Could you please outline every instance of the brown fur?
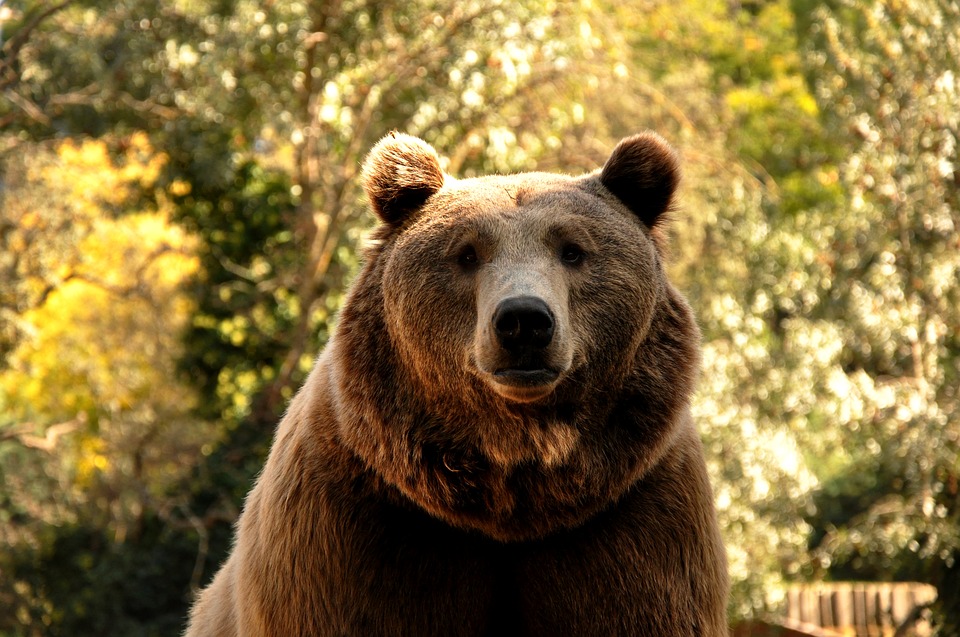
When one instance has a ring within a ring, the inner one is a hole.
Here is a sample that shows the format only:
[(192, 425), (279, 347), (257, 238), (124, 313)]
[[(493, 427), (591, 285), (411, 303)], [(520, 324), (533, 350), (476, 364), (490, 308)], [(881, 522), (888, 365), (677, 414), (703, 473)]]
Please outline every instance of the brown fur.
[[(577, 178), (539, 174), (459, 180), (443, 175), (432, 147), (402, 134), (386, 138), (369, 154), (363, 177), (374, 211), (384, 220), (341, 314), (337, 331), (279, 426), (269, 460), (243, 508), (233, 553), (193, 609), (188, 636), (387, 636), (724, 635), (727, 583), (725, 564), (701, 447), (687, 407), (696, 377), (699, 335), (687, 304), (666, 279), (657, 231), (670, 204), (680, 171), (674, 152), (657, 135), (645, 134), (622, 141), (601, 172)], [(535, 355), (545, 371), (533, 382), (509, 380), (519, 365), (496, 339), (490, 320), (506, 297), (542, 298), (554, 318), (552, 341)]]

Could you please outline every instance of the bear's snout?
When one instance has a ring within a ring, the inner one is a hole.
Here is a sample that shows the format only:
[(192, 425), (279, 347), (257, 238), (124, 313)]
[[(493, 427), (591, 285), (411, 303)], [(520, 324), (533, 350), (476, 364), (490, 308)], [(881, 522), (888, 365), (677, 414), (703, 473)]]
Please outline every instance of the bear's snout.
[(531, 358), (530, 355), (549, 346), (553, 338), (555, 323), (554, 314), (543, 299), (531, 296), (518, 296), (503, 300), (497, 307), (492, 318), (493, 330), (501, 347), (520, 359)]
[(487, 336), (481, 340), (478, 362), (486, 372), (495, 390), (506, 397), (523, 402), (541, 398), (549, 393), (569, 366), (568, 356), (561, 342), (563, 330), (558, 317), (547, 301), (535, 294), (521, 293), (508, 296), (497, 302), (482, 332)]

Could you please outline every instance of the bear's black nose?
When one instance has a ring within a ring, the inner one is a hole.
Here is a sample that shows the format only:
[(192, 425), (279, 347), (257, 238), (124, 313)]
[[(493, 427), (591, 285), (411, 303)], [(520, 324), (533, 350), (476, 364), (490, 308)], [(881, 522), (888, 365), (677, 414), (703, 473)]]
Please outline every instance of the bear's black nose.
[(547, 304), (540, 298), (529, 296), (519, 296), (506, 299), (500, 302), (495, 311), (492, 320), (494, 331), (502, 347), (514, 353), (527, 350), (543, 349), (551, 343), (554, 332), (554, 316)]

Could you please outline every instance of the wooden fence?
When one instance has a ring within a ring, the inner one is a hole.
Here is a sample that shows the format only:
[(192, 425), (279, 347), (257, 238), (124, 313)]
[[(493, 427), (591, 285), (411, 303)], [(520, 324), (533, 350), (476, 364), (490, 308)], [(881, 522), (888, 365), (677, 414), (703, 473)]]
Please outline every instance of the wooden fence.
[[(917, 583), (863, 583), (839, 582), (801, 585), (792, 585), (786, 589), (785, 614), (788, 621), (821, 627), (849, 637), (892, 637), (896, 631), (908, 618), (915, 619), (914, 610), (936, 600), (936, 590), (933, 586)], [(905, 634), (922, 636), (930, 633), (930, 626), (921, 619)]]

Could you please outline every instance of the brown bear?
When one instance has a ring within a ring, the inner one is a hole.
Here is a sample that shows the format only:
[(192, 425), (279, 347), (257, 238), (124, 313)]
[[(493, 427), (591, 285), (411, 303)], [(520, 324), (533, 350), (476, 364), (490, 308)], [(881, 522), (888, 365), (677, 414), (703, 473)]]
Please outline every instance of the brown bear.
[(260, 637), (385, 636), (714, 636), (725, 635), (726, 565), (701, 446), (688, 409), (697, 374), (699, 333), (689, 308), (664, 271), (664, 224), (680, 174), (675, 152), (658, 136), (649, 132), (622, 140), (601, 170), (579, 178), (539, 173), (459, 179), (443, 174), (435, 150), (417, 138), (394, 133), (375, 146), (365, 162), (362, 179), (373, 209), (382, 220), (339, 318), (336, 332), (279, 426), (268, 461), (244, 505), (232, 554), (193, 608), (187, 635)]

